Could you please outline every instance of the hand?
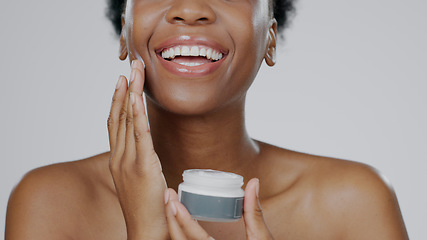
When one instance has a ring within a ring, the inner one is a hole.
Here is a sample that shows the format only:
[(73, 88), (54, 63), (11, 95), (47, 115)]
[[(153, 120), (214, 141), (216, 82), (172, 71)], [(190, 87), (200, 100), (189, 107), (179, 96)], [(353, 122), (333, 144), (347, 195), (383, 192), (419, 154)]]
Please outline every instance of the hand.
[[(173, 189), (167, 189), (165, 193), (165, 206), (170, 236), (174, 240), (184, 240), (188, 239), (203, 240), (211, 240), (213, 239), (197, 222), (193, 220), (191, 216), (183, 204), (178, 201), (178, 197), (176, 193)], [(273, 240), (273, 237), (265, 223), (258, 197), (259, 187), (259, 179), (251, 179), (248, 183), (245, 190), (244, 209), (243, 215), (246, 229), (246, 239), (251, 240)]]
[(154, 149), (148, 125), (148, 120), (146, 114), (142, 96), (144, 81), (144, 68), (142, 62), (135, 60), (132, 63), (132, 68), (129, 89), (125, 77), (120, 77), (114, 94), (109, 118), (108, 125), (110, 148), (110, 160), (109, 165), (118, 197), (124, 216), (126, 223), (128, 239), (147, 239), (161, 240), (169, 238), (164, 208), (164, 194), (166, 187), (165, 181), (159, 159)]

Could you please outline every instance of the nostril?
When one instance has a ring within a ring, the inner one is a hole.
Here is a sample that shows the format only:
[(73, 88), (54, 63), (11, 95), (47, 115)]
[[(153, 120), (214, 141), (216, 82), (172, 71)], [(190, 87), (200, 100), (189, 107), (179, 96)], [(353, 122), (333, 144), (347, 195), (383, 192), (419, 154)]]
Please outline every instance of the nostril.
[(216, 18), (216, 14), (210, 6), (205, 0), (180, 0), (171, 6), (167, 12), (165, 18), (170, 23), (190, 25), (209, 24), (215, 22)]
[[(173, 20), (175, 22), (186, 22), (186, 20), (184, 18), (180, 17), (176, 16), (178, 17), (174, 17)], [(199, 18), (195, 21), (198, 22), (207, 22), (210, 20), (206, 17), (201, 17), (203, 18)]]
[(184, 19), (180, 17), (174, 17), (173, 20), (177, 22), (181, 22), (185, 20)]

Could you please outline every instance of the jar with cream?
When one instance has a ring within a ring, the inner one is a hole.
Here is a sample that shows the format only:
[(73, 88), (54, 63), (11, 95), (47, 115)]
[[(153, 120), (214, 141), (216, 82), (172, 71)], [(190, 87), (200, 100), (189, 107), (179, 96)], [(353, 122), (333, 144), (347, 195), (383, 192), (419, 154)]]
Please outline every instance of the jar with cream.
[(243, 208), (244, 190), (241, 188), (243, 184), (243, 177), (239, 175), (232, 173), (206, 169), (189, 169), (191, 170), (184, 170), (183, 177), (184, 182), (179, 185), (178, 190), (178, 196), (180, 201), (187, 209), (194, 219), (203, 221), (220, 222), (231, 222), (239, 220), (242, 216)]

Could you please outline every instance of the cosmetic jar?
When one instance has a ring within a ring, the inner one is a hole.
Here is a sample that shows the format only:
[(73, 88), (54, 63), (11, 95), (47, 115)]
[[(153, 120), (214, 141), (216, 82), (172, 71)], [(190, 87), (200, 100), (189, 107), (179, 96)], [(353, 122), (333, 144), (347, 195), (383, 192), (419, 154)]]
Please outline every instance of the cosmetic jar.
[(183, 183), (180, 184), (178, 188), (178, 194), (179, 200), (187, 209), (194, 219), (202, 221), (219, 222), (231, 222), (239, 220), (242, 216), (243, 208), (244, 190), (241, 188), (243, 184), (243, 177), (239, 175), (232, 173), (206, 169), (190, 169), (183, 172)]

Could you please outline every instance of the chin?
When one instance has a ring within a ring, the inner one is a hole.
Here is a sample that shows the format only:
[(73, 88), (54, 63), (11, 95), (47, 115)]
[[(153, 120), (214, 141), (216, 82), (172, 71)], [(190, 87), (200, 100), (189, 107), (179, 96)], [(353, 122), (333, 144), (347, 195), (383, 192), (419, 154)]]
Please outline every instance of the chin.
[(176, 115), (189, 116), (199, 116), (208, 115), (213, 113), (221, 109), (223, 104), (219, 102), (214, 98), (201, 94), (169, 94), (157, 96), (157, 94), (153, 94), (149, 91), (146, 91), (147, 101), (151, 102), (153, 106), (159, 110), (168, 112)]
[(146, 84), (144, 90), (147, 97), (147, 102), (149, 101), (153, 107), (173, 114), (191, 116), (196, 116), (207, 115), (217, 111), (225, 106), (231, 96), (235, 95), (238, 92), (232, 91), (224, 91), (224, 84), (220, 79), (222, 78), (213, 76), (201, 79), (177, 78), (174, 76), (152, 76), (148, 70), (147, 75)]

